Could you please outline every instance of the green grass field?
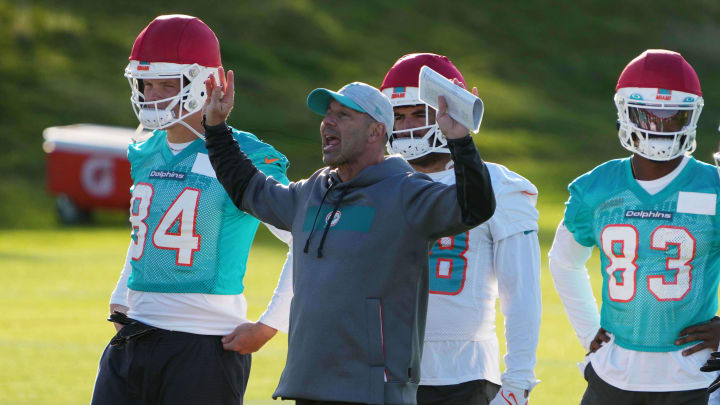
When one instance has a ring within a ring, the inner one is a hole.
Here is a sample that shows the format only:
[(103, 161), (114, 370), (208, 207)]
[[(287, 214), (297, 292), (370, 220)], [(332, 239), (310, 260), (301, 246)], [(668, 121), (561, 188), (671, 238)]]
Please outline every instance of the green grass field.
[[(113, 327), (105, 320), (109, 296), (116, 282), (127, 247), (129, 230), (122, 227), (93, 227), (46, 230), (6, 231), (0, 234), (0, 309), (0, 355), (3, 365), (0, 369), (0, 405), (55, 404), (81, 404), (89, 401), (99, 358), (104, 346), (113, 334)], [(586, 384), (574, 364), (582, 358), (583, 353), (567, 320), (547, 269), (545, 256), (563, 206), (545, 207), (541, 206), (541, 215), (543, 315), (536, 373), (543, 382), (533, 392), (532, 401), (537, 404), (577, 404)], [(256, 319), (263, 311), (272, 292), (285, 256), (285, 247), (262, 228), (251, 253), (246, 281), (250, 319)], [(246, 400), (249, 405), (272, 404), (270, 398), (284, 365), (286, 350), (286, 334), (279, 335), (254, 357)], [(498, 331), (502, 337), (502, 318), (498, 317)], [(596, 266), (595, 258), (590, 266)]]
[[(542, 382), (531, 395), (533, 404), (577, 404), (586, 385), (575, 365), (584, 354), (569, 324), (547, 269), (546, 255), (562, 211), (567, 182), (601, 162), (629, 154), (618, 145), (612, 96), (617, 77), (627, 62), (649, 47), (679, 50), (695, 67), (703, 85), (705, 105), (698, 129), (697, 159), (708, 161), (718, 145), (716, 127), (720, 111), (720, 76), (718, 52), (720, 2), (705, 0), (684, 8), (668, 0), (656, 0), (650, 8), (645, 2), (609, 1), (510, 0), (501, 2), (456, 1), (440, 6), (433, 0), (341, 2), (310, 0), (267, 0), (260, 2), (202, 2), (178, 0), (171, 5), (148, 1), (104, 2), (85, 0), (0, 0), (0, 95), (0, 173), (0, 310), (0, 404), (83, 404), (89, 401), (99, 356), (114, 330), (105, 319), (110, 295), (126, 254), (129, 232), (121, 215), (100, 216), (97, 226), (82, 228), (57, 228), (54, 224), (52, 197), (44, 191), (45, 175), (41, 133), (45, 127), (85, 122), (135, 127), (138, 123), (128, 104), (129, 89), (122, 72), (134, 37), (155, 15), (178, 12), (199, 16), (215, 30), (221, 43), (224, 65), (236, 71), (238, 94), (231, 124), (265, 139), (291, 158), (290, 179), (305, 177), (319, 165), (318, 118), (303, 106), (308, 92), (315, 87), (337, 88), (354, 79), (378, 85), (393, 61), (405, 53), (430, 51), (450, 56), (471, 86), (477, 86), (487, 108), (477, 143), (484, 159), (503, 164), (529, 178), (540, 189), (540, 236), (543, 261), (543, 319), (536, 371)], [(257, 319), (271, 296), (286, 249), (262, 229), (251, 253), (246, 285), (250, 319)], [(286, 335), (279, 335), (254, 357), (246, 404), (269, 404), (286, 355)], [(589, 263), (596, 289), (600, 281), (596, 256)], [(498, 317), (498, 332), (502, 335), (502, 319)]]

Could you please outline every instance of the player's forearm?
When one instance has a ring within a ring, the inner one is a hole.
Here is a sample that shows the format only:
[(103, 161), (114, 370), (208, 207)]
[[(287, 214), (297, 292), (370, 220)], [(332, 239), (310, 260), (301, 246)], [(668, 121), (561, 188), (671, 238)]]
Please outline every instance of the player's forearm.
[(507, 345), (507, 353), (504, 358), (507, 370), (503, 373), (503, 386), (509, 385), (524, 389), (531, 389), (536, 382), (534, 370), (536, 362), (536, 353), (539, 337), (542, 305), (540, 285), (540, 251), (536, 232), (525, 233), (519, 232), (495, 243), (494, 255), (501, 309), (505, 319), (505, 333)]
[(559, 294), (569, 320), (577, 336), (584, 348), (588, 348), (590, 343), (600, 327), (600, 317), (587, 270), (584, 265), (591, 253), (591, 248), (584, 247), (575, 241), (572, 235), (562, 223), (558, 227), (552, 247), (549, 253), (549, 266), (555, 287)]
[(131, 260), (131, 255), (132, 241), (126, 255), (126, 260), (115, 288), (111, 295), (110, 301), (110, 305), (119, 305), (128, 308), (128, 289), (127, 285), (129, 277), (132, 271)]
[(592, 291), (589, 278), (585, 275), (574, 271), (566, 271), (562, 269), (550, 259), (550, 264), (551, 272), (555, 285), (564, 307), (569, 320), (577, 336), (584, 348), (588, 349), (590, 343), (600, 327), (600, 318)]
[(292, 251), (292, 245), (290, 245), (285, 264), (284, 265), (272, 298), (266, 310), (257, 321), (288, 334), (289, 324), (290, 305), (294, 294), (292, 289), (293, 271), (292, 260), (293, 262)]
[(224, 122), (218, 125), (205, 127), (206, 145), (211, 163), (218, 179), (236, 206), (242, 209), (243, 195), (252, 177), (260, 172), (253, 163), (242, 151), (237, 142), (232, 135), (232, 131)]
[(495, 200), (489, 172), (479, 155), (470, 135), (459, 139), (448, 139), (448, 144), (454, 163), (454, 169), (456, 177), (457, 197), (462, 213), (463, 224), (476, 226), (486, 221), (493, 215), (495, 208)]

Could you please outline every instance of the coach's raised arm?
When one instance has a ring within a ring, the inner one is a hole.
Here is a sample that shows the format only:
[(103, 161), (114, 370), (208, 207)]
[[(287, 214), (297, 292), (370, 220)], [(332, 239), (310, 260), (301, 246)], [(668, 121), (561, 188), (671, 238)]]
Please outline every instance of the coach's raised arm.
[[(259, 171), (241, 150), (232, 137), (226, 121), (234, 104), (234, 72), (229, 70), (226, 78), (224, 70), (220, 67), (221, 84), (217, 84), (212, 76), (206, 83), (206, 89), (210, 96), (206, 103), (204, 124), (206, 131), (206, 143), (212, 165), (219, 180), (238, 207), (243, 209), (242, 198), (245, 190), (252, 177), (257, 174), (262, 177), (266, 177)], [(443, 133), (447, 137), (453, 160), (457, 182), (457, 201), (461, 208), (463, 223), (469, 226), (475, 226), (489, 219), (494, 212), (495, 202), (489, 174), (476, 149), (468, 130), (447, 114), (447, 105), (444, 99), (440, 96), (437, 122)], [(387, 132), (392, 131), (392, 121), (384, 123)], [(336, 167), (331, 162), (327, 162), (324, 155), (323, 159), (332, 169)], [(323, 146), (325, 150), (325, 146), (326, 137), (322, 135)], [(276, 223), (282, 229), (289, 229), (282, 224)], [(354, 171), (355, 175), (367, 165)], [(477, 89), (473, 88), (473, 93), (477, 96)], [(338, 168), (341, 173), (343, 168)]]
[(308, 399), (316, 401), (349, 401), (370, 404), (415, 404), (428, 296), (428, 248), (437, 238), (465, 232), (490, 218), (494, 212), (495, 202), (489, 174), (465, 128), (448, 116), (446, 103), (441, 99), (437, 120), (448, 141), (454, 162), (457, 185), (445, 185), (415, 171), (399, 156), (384, 157), (385, 146), (394, 122), (393, 109), (387, 97), (374, 87), (358, 82), (348, 84), (338, 91), (316, 89), (308, 95), (307, 106), (323, 118), (320, 127), (324, 167), (304, 180), (284, 186), (259, 172), (231, 136), (225, 121), (234, 103), (233, 73), (220, 71), (221, 83), (206, 81), (206, 90), (210, 96), (205, 108), (206, 145), (216, 176), (237, 206), (269, 224), (292, 232), (293, 240), (293, 297), (290, 318), (287, 362), (274, 397), (294, 399), (301, 405)]

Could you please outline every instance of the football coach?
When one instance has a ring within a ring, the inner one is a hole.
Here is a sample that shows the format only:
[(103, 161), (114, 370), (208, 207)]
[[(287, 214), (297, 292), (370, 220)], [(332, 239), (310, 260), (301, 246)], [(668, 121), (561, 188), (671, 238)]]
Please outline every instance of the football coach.
[(445, 185), (415, 171), (400, 157), (384, 157), (385, 144), (393, 128), (394, 114), (389, 100), (380, 91), (364, 83), (351, 83), (336, 92), (325, 89), (312, 90), (306, 102), (310, 110), (324, 117), (320, 126), (324, 166), (306, 179), (285, 186), (260, 172), (240, 149), (225, 121), (234, 105), (234, 73), (220, 71), (221, 83), (205, 82), (209, 96), (205, 108), (206, 147), (217, 177), (235, 204), (264, 222), (291, 232), (293, 237), (294, 295), (291, 307), (287, 362), (273, 398), (295, 399), (298, 405), (361, 403), (372, 404), (415, 404), (428, 296), (428, 253), (432, 242), (441, 237), (459, 234), (477, 226), (493, 215), (495, 202), (489, 174), (467, 130), (448, 115), (445, 101), (441, 96), (437, 122), (448, 139), (457, 179), (457, 185)]

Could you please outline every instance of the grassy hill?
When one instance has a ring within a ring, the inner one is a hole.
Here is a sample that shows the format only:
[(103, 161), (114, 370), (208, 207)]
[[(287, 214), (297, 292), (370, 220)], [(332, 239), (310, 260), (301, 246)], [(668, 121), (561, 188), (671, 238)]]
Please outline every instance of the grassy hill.
[(199, 16), (214, 29), (220, 39), (224, 65), (237, 71), (238, 101), (230, 122), (274, 144), (292, 160), (291, 179), (301, 178), (320, 165), (317, 128), (320, 120), (303, 105), (308, 92), (315, 87), (336, 88), (358, 79), (378, 86), (387, 70), (398, 57), (409, 52), (430, 51), (449, 55), (471, 84), (478, 87), (487, 107), (482, 129), (476, 140), (484, 157), (510, 166), (535, 182), (541, 190), (541, 206), (563, 202), (567, 182), (607, 158), (628, 154), (617, 143), (612, 95), (617, 76), (627, 62), (648, 47), (679, 50), (696, 68), (706, 93), (706, 107), (700, 122), (698, 158), (708, 160), (717, 143), (715, 127), (720, 111), (720, 99), (713, 90), (720, 84), (718, 44), (720, 3), (712, 1), (671, 2), (605, 1), (453, 1), (444, 7), (433, 1), (387, 1), (339, 2), (303, 0), (283, 1), (194, 2), (179, 0), (169, 6), (136, 1), (106, 3), (84, 0), (62, 1), (0, 1), (0, 126), (0, 169), (4, 175), (0, 183), (0, 227), (47, 227), (53, 223), (52, 201), (44, 190), (44, 157), (41, 147), (41, 130), (47, 126), (86, 122), (136, 127), (137, 122), (128, 103), (129, 88), (122, 74), (134, 37), (156, 14), (183, 13)]
[[(112, 331), (102, 320), (125, 250), (127, 234), (122, 213), (102, 216), (103, 227), (56, 229), (51, 196), (46, 194), (41, 132), (48, 126), (87, 122), (135, 127), (138, 123), (129, 106), (129, 88), (123, 72), (134, 37), (156, 14), (183, 13), (199, 16), (212, 27), (220, 39), (224, 65), (236, 71), (238, 101), (230, 122), (273, 144), (291, 159), (290, 179), (302, 178), (320, 165), (318, 126), (321, 119), (305, 108), (305, 97), (315, 86), (336, 89), (355, 79), (378, 85), (393, 62), (405, 53), (427, 51), (448, 55), (484, 99), (486, 111), (481, 131), (475, 139), (484, 158), (504, 164), (532, 180), (540, 188), (540, 234), (543, 258), (562, 212), (568, 181), (609, 158), (629, 155), (618, 144), (612, 98), (617, 77), (626, 63), (648, 47), (679, 50), (696, 69), (703, 85), (706, 107), (701, 118), (696, 156), (708, 162), (719, 141), (716, 126), (720, 117), (720, 53), (717, 48), (720, 38), (720, 3), (714, 0), (660, 1), (525, 0), (440, 2), (399, 0), (331, 1), (290, 0), (177, 2), (150, 5), (148, 1), (103, 2), (84, 0), (0, 1), (0, 228), (41, 228), (30, 231), (6, 229), (0, 237), (0, 283), (5, 286), (0, 301), (5, 310), (0, 317), (0, 357), (10, 365), (0, 376), (0, 404), (86, 403), (100, 352)], [(576, 404), (585, 385), (573, 365), (582, 354), (548, 275), (543, 269), (543, 315), (537, 373), (544, 381), (532, 395), (536, 404)], [(264, 233), (252, 251), (248, 284), (249, 318), (256, 319), (271, 292), (285, 249)], [(283, 363), (286, 339), (282, 337), (256, 357), (248, 395), (249, 402), (269, 398)], [(588, 268), (598, 269), (596, 256)], [(595, 270), (593, 281), (598, 286), (599, 273)]]

